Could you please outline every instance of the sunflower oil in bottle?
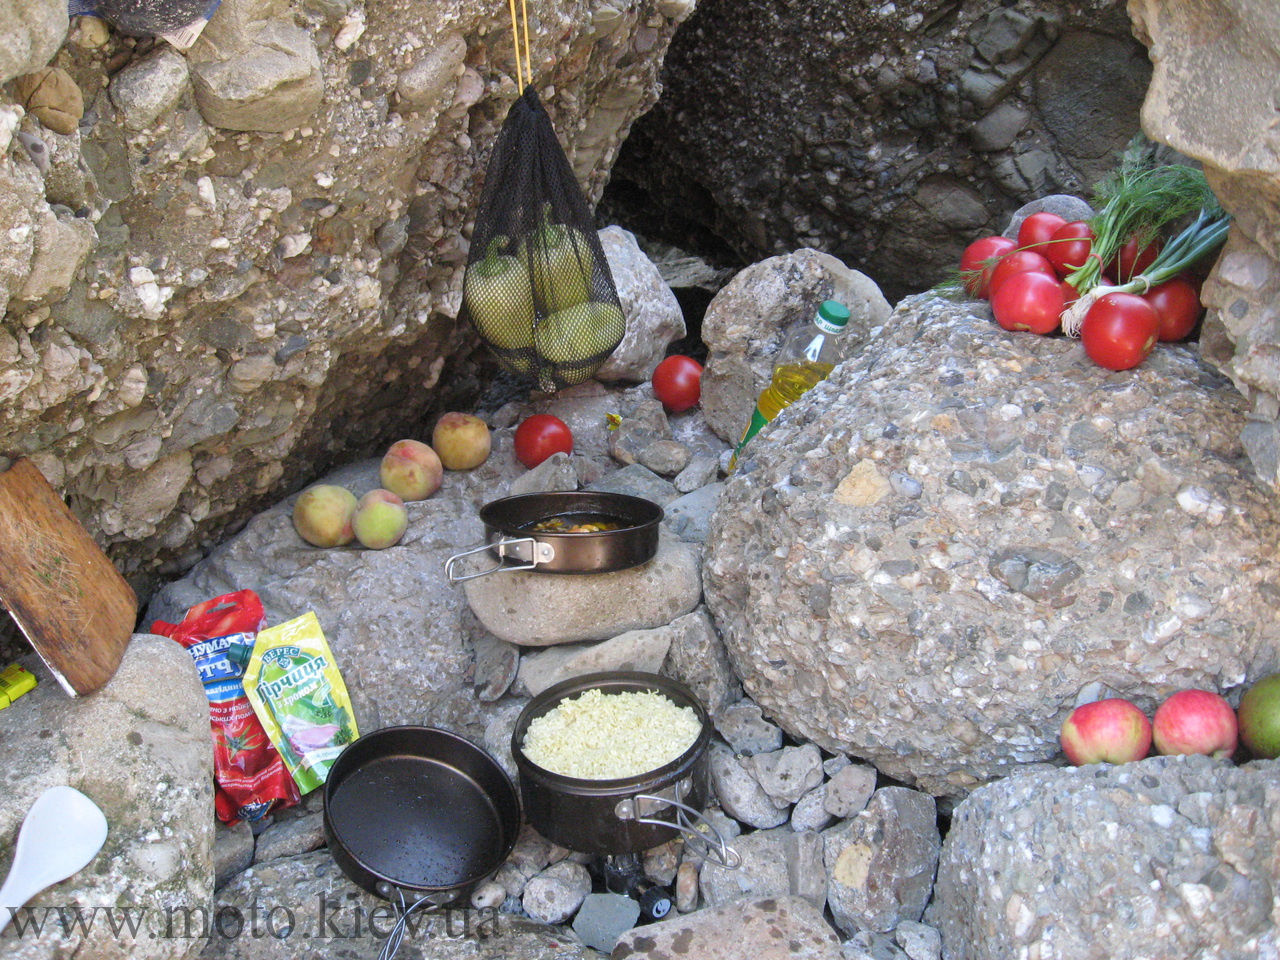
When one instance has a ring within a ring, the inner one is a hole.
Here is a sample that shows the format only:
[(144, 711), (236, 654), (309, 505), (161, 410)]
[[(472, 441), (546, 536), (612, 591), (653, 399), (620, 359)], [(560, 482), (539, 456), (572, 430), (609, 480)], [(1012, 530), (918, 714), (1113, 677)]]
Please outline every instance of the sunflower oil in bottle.
[(847, 307), (833, 299), (821, 304), (812, 323), (798, 329), (787, 338), (776, 357), (770, 384), (760, 394), (751, 419), (729, 465), (729, 472), (733, 471), (744, 447), (761, 428), (817, 383), (825, 378), (844, 357), (848, 345), (845, 333), (850, 314)]

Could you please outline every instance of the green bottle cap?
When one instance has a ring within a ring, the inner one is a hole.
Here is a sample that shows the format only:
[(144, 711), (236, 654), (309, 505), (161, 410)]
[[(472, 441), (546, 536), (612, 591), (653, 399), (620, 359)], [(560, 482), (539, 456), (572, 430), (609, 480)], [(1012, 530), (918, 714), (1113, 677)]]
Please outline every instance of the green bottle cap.
[(826, 333), (841, 333), (850, 318), (850, 310), (840, 302), (832, 300), (826, 300), (820, 306), (814, 323)]
[(227, 659), (232, 663), (244, 670), (248, 665), (251, 659), (253, 651), (253, 642), (248, 643), (234, 642), (228, 645), (225, 652)]

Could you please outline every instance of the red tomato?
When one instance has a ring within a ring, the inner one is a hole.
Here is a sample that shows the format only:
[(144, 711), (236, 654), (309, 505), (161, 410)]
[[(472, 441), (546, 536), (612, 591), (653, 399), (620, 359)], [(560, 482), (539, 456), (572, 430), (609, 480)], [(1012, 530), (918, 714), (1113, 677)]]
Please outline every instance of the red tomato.
[(1014, 250), (1017, 245), (1014, 240), (1001, 236), (989, 236), (973, 242), (965, 250), (960, 261), (960, 270), (967, 292), (972, 296), (984, 299), (988, 297), (988, 288), (991, 272), (999, 258)]
[(1045, 335), (1058, 327), (1064, 307), (1064, 295), (1060, 284), (1055, 276), (1033, 271), (1026, 271), (1009, 277), (992, 298), (992, 307), (996, 320), (1003, 329), (1014, 331), (1027, 331)]
[(992, 301), (1006, 280), (1020, 272), (1036, 272), (1043, 273), (1057, 280), (1057, 276), (1051, 263), (1038, 252), (1027, 250), (1016, 250), (1005, 255), (995, 266), (990, 275), (988, 286), (988, 292)]
[(1066, 223), (1055, 231), (1045, 250), (1045, 255), (1054, 266), (1060, 276), (1064, 278), (1073, 271), (1083, 265), (1091, 251), (1094, 234), (1086, 221), (1074, 221)]
[(1080, 295), (1077, 289), (1063, 279), (1060, 283), (1064, 298), (1064, 310), (1070, 307), (1078, 300)]
[(1028, 249), (1036, 249), (1041, 254), (1045, 253), (1044, 247), (1051, 238), (1055, 231), (1067, 222), (1059, 215), (1046, 211), (1031, 214), (1025, 218), (1019, 228), (1017, 242), (1019, 248)]
[(569, 427), (557, 417), (547, 414), (536, 414), (528, 417), (517, 427), (514, 438), (516, 456), (526, 468), (533, 469), (556, 452), (573, 453), (573, 438)]
[(1139, 249), (1137, 238), (1131, 238), (1118, 250), (1114, 266), (1114, 270), (1121, 283), (1126, 283), (1142, 272), (1153, 263), (1162, 248), (1162, 242), (1158, 239)]
[(1191, 332), (1203, 311), (1198, 294), (1193, 283), (1180, 276), (1153, 287), (1141, 297), (1154, 308), (1160, 323), (1159, 339), (1166, 342), (1181, 340)]
[(1081, 327), (1081, 338), (1086, 354), (1098, 364), (1112, 370), (1125, 370), (1137, 366), (1150, 354), (1158, 338), (1160, 320), (1152, 306), (1139, 296), (1125, 293), (1111, 293), (1097, 299), (1086, 314)]
[(700, 380), (703, 370), (702, 366), (694, 359), (681, 355), (673, 355), (660, 362), (652, 374), (652, 384), (655, 396), (661, 401), (668, 412), (678, 413), (689, 409), (698, 404), (700, 397)]

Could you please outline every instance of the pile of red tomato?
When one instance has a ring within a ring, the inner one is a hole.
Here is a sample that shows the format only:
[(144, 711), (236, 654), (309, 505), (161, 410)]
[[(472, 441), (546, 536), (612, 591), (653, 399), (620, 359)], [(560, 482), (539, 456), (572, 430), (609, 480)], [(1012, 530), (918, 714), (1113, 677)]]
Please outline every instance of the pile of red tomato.
[[(1058, 328), (1063, 313), (1081, 296), (1065, 279), (1091, 257), (1094, 234), (1086, 221), (1069, 221), (1048, 211), (1029, 214), (1020, 226), (1016, 241), (999, 235), (982, 238), (967, 246), (961, 261), (961, 272), (968, 294), (990, 300), (996, 321), (1007, 330), (1049, 334)], [(1152, 287), (1141, 295), (1115, 291), (1100, 296), (1089, 309), (1079, 331), (1086, 354), (1097, 363), (1114, 371), (1136, 366), (1148, 356), (1157, 341), (1178, 341), (1190, 334), (1201, 314), (1198, 279), (1182, 275)], [(1104, 266), (1101, 284), (1127, 283), (1153, 263), (1161, 248), (1159, 240), (1142, 248), (1132, 239), (1122, 247), (1114, 261)]]

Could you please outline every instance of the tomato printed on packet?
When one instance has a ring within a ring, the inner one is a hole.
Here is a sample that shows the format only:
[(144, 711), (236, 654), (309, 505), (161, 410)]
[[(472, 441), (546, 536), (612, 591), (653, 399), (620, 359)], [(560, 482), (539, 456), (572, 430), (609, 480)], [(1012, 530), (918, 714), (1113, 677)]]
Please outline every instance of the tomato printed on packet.
[(227, 823), (258, 820), (277, 806), (294, 806), (301, 798), (295, 782), (263, 728), (243, 688), (243, 669), (227, 655), (236, 646), (252, 647), (265, 618), (262, 602), (253, 590), (241, 590), (192, 606), (179, 625), (155, 620), (151, 632), (172, 638), (186, 649), (194, 659), (210, 705), (210, 718), (214, 747), (215, 807), (218, 818)]

